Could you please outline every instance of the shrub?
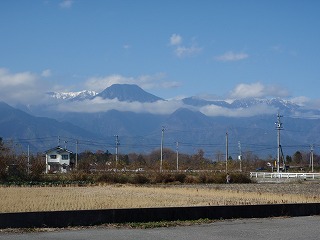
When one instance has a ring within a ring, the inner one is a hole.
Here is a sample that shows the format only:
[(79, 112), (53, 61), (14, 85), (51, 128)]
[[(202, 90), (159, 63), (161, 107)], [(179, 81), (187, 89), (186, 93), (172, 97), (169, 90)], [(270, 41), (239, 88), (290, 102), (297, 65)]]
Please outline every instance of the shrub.
[(131, 180), (130, 183), (137, 184), (145, 184), (150, 182), (150, 179), (144, 175), (136, 174), (138, 175), (134, 175)]
[(175, 180), (176, 181), (182, 183), (184, 183), (186, 178), (186, 175), (182, 173), (179, 173), (174, 176)]
[(251, 183), (252, 181), (248, 175), (247, 174), (239, 173), (235, 173), (231, 174), (231, 183)]
[(191, 175), (187, 175), (185, 179), (185, 183), (191, 184), (195, 184), (200, 183), (199, 180), (199, 178), (195, 176)]
[(156, 175), (152, 181), (154, 183), (168, 183), (173, 182), (175, 181), (174, 177), (170, 174), (162, 173), (156, 173)]

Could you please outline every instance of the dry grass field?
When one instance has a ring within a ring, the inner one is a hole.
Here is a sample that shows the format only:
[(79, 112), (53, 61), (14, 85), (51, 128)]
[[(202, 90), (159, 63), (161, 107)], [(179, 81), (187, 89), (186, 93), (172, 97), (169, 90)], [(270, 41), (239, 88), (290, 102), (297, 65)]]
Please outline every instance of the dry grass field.
[(137, 208), (160, 207), (183, 206), (235, 205), (258, 204), (299, 203), (320, 202), (320, 184), (312, 183), (304, 183), (300, 184), (220, 184), (198, 185), (145, 185), (141, 186), (131, 185), (107, 185), (80, 187), (0, 187), (0, 212), (19, 212), (42, 211), (69, 210), (100, 209), (123, 208)]

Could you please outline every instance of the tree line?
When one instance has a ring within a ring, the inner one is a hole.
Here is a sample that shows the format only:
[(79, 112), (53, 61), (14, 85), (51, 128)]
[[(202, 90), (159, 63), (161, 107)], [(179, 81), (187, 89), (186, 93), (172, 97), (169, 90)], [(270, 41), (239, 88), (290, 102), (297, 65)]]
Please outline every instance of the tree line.
[[(273, 165), (276, 160), (271, 155), (265, 159), (258, 158), (258, 156), (249, 151), (242, 153), (242, 159), (233, 159), (229, 156), (227, 162), (223, 153), (219, 152), (215, 155), (215, 159), (210, 159), (205, 156), (205, 152), (200, 148), (196, 153), (192, 154), (179, 153), (168, 148), (164, 148), (162, 152), (162, 161), (161, 170), (168, 172), (190, 172), (194, 171), (229, 172), (242, 172), (246, 173), (258, 169), (263, 169), (267, 171), (271, 171), (270, 167), (267, 163)], [(116, 155), (109, 152), (100, 150), (93, 152), (88, 150), (80, 153), (76, 156), (75, 154), (71, 154), (71, 170), (91, 174), (102, 172), (132, 172), (151, 171), (155, 172), (160, 171), (160, 166), (161, 152), (159, 148), (149, 153), (138, 153), (120, 154)], [(43, 177), (45, 170), (45, 157), (43, 153), (31, 154), (29, 157), (26, 152), (16, 153), (12, 145), (3, 142), (2, 138), (0, 138), (0, 181), (13, 181), (17, 179), (39, 180)], [(301, 151), (297, 151), (291, 156), (286, 155), (285, 159), (286, 165), (299, 167), (299, 170), (308, 171), (310, 167), (310, 153)], [(319, 171), (320, 159), (319, 155), (314, 154), (314, 167), (315, 171)]]

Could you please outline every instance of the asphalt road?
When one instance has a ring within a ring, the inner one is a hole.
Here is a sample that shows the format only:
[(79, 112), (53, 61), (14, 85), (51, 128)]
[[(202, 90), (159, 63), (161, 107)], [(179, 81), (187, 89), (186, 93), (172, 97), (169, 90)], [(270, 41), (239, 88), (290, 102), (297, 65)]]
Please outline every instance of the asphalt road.
[(174, 240), (205, 240), (209, 239), (220, 240), (237, 239), (241, 240), (262, 239), (282, 240), (307, 239), (320, 239), (320, 216), (311, 216), (309, 217), (279, 218), (257, 219), (246, 219), (228, 220), (220, 221), (208, 224), (189, 226), (164, 228), (144, 229), (126, 229), (104, 228), (100, 227), (94, 228), (75, 230), (57, 230), (50, 232), (28, 233), (0, 233), (0, 240), (58, 240), (62, 239), (75, 240), (106, 240), (110, 239), (115, 240)]

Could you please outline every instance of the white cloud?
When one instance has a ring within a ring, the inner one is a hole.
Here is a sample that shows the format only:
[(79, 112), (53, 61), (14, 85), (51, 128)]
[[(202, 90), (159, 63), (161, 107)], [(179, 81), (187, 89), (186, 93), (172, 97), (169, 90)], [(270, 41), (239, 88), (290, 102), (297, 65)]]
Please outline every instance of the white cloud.
[(227, 52), (222, 55), (215, 57), (216, 60), (224, 62), (232, 61), (236, 61), (243, 60), (249, 57), (249, 55), (245, 53), (233, 53), (232, 51), (228, 51), (230, 52)]
[(175, 52), (176, 56), (180, 57), (180, 58), (188, 56), (192, 56), (197, 54), (201, 52), (202, 50), (203, 49), (194, 45), (190, 47), (180, 46), (177, 47), (174, 52)]
[(268, 106), (264, 104), (260, 104), (251, 107), (245, 108), (240, 108), (234, 109), (224, 108), (219, 106), (213, 105), (208, 105), (200, 108), (200, 111), (204, 114), (212, 117), (216, 116), (235, 117), (250, 117), (255, 116), (261, 114), (275, 114), (277, 111), (277, 109), (270, 106)]
[(105, 112), (110, 110), (115, 109), (119, 111), (129, 111), (139, 113), (143, 113), (148, 112), (146, 113), (161, 114), (170, 114), (179, 108), (184, 104), (180, 101), (159, 101), (151, 103), (131, 102), (126, 102), (118, 101), (118, 99), (103, 99), (99, 97), (93, 99), (80, 102), (70, 102), (59, 105), (58, 108), (59, 111), (76, 112), (86, 112), (90, 113), (97, 112)]
[(52, 73), (50, 69), (45, 69), (47, 70), (42, 71), (41, 76), (45, 78), (49, 77), (53, 74)]
[(311, 99), (308, 98), (304, 96), (300, 96), (298, 97), (297, 97), (290, 99), (290, 101), (300, 106), (304, 106), (309, 104), (311, 100)]
[(5, 69), (0, 68), (0, 99), (8, 103), (20, 103), (29, 104), (33, 102), (39, 103), (43, 98), (45, 90), (45, 86), (41, 81), (37, 74), (32, 73), (28, 72), (12, 73)]
[(134, 80), (134, 79), (130, 77), (126, 77), (119, 75), (116, 74), (112, 75), (104, 77), (93, 77), (88, 79), (85, 83), (85, 87), (89, 89), (89, 90), (93, 90), (98, 92), (102, 91), (106, 88), (114, 84), (133, 84)]
[(288, 96), (288, 91), (278, 86), (270, 85), (264, 85), (258, 82), (259, 83), (245, 84), (241, 84), (237, 85), (235, 89), (230, 93), (230, 97), (233, 98), (239, 99), (244, 98), (252, 98), (257, 97), (257, 98), (273, 96), (271, 97), (283, 97)]
[(13, 74), (9, 73), (9, 71), (5, 69), (1, 68), (0, 71), (0, 86), (3, 88), (8, 87), (12, 87), (24, 85), (25, 86), (32, 85), (36, 80), (36, 76), (33, 74), (29, 72), (25, 72)]
[(73, 4), (73, 0), (63, 0), (59, 5), (60, 7), (65, 9), (70, 8), (71, 8)]
[(142, 75), (136, 78), (132, 77), (127, 77), (120, 75), (116, 74), (103, 77), (93, 77), (88, 79), (85, 83), (85, 87), (89, 90), (93, 90), (97, 92), (101, 92), (102, 91), (106, 88), (114, 84), (135, 84), (139, 86), (144, 89), (148, 89), (171, 88), (179, 87), (181, 83), (174, 81), (164, 81), (164, 78), (167, 76), (163, 73), (157, 73), (159, 74), (149, 75)]
[(194, 42), (190, 45), (192, 46), (185, 46), (181, 45), (182, 41), (182, 37), (180, 35), (176, 34), (172, 34), (170, 38), (170, 46), (174, 46), (174, 53), (177, 57), (181, 58), (191, 56), (193, 56), (201, 52), (202, 50), (202, 48), (197, 46), (198, 45)]
[(172, 34), (170, 38), (170, 45), (180, 45), (182, 42), (182, 37), (180, 35), (176, 34)]

